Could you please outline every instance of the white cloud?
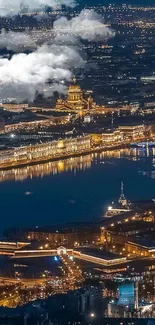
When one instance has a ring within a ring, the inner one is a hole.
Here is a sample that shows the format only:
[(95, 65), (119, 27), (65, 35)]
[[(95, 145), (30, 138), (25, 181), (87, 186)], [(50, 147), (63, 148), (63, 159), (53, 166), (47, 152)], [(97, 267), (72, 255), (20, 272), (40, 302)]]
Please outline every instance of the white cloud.
[(32, 32), (28, 31), (24, 32), (15, 32), (11, 31), (7, 32), (3, 29), (0, 35), (0, 48), (7, 48), (8, 50), (12, 50), (16, 52), (23, 52), (26, 50), (33, 50), (44, 43), (53, 44), (53, 43), (62, 45), (68, 44), (73, 46), (78, 45), (80, 40), (85, 39), (83, 40), (94, 41), (100, 40), (114, 36), (114, 32), (110, 28), (105, 25), (101, 16), (97, 14), (94, 10), (83, 10), (78, 16), (73, 18), (69, 21), (65, 16), (55, 21), (53, 26), (53, 30), (49, 30), (41, 32), (36, 30)]
[(1, 32), (0, 37), (0, 48), (6, 48), (7, 50), (11, 50), (15, 52), (23, 52), (26, 50), (35, 50), (37, 47), (37, 45), (34, 39), (33, 38), (31, 33), (25, 32), (17, 32), (11, 31), (7, 32), (4, 28)]
[(114, 32), (108, 27), (104, 24), (103, 19), (102, 17), (93, 10), (88, 10), (84, 9), (86, 10), (82, 10), (80, 14), (76, 17), (72, 18), (73, 19), (69, 20), (68, 21), (66, 17), (59, 18), (61, 19), (55, 21), (54, 26), (54, 30), (57, 36), (61, 36), (65, 35), (74, 37), (75, 38), (83, 39), (91, 41), (91, 40), (95, 40), (102, 39), (107, 37), (108, 38), (114, 36)]
[[(113, 31), (109, 27), (105, 26), (101, 17), (92, 10), (83, 10), (80, 15), (70, 20), (65, 18), (61, 18), (54, 23), (53, 30), (41, 33), (36, 31), (34, 32), (15, 33), (11, 31), (7, 32), (3, 30), (0, 36), (0, 48), (7, 48), (19, 52), (23, 52), (27, 49), (35, 50), (34, 52), (27, 55), (23, 53), (17, 54), (10, 59), (0, 59), (0, 98), (13, 97), (17, 97), (18, 101), (25, 100), (33, 100), (37, 91), (48, 97), (56, 89), (60, 94), (66, 91), (65, 82), (63, 85), (61, 80), (70, 81), (72, 77), (72, 70), (83, 66), (85, 63), (81, 53), (81, 39), (92, 41), (101, 40), (114, 35)], [(51, 85), (49, 89), (48, 83), (49, 79), (51, 81)], [(45, 85), (46, 87), (46, 91), (44, 91)]]
[(81, 67), (84, 63), (81, 57), (78, 52), (73, 49), (66, 46), (58, 46), (54, 45), (52, 46), (43, 46), (34, 52), (28, 55), (23, 53), (17, 54), (12, 57), (11, 60), (5, 59), (0, 59), (0, 97), (4, 99), (8, 97), (17, 97), (18, 101), (25, 100), (33, 100), (37, 91), (42, 93), (45, 86), (50, 81), (52, 82), (51, 91), (52, 96), (52, 91), (56, 90), (59, 92), (65, 92), (65, 86), (63, 86), (62, 81), (70, 81), (72, 77), (71, 70), (75, 67)]
[(9, 15), (13, 16), (21, 12), (21, 11), (26, 9), (26, 10), (30, 11), (37, 10), (44, 7), (49, 6), (54, 8), (64, 5), (72, 7), (75, 3), (74, 0), (0, 0), (0, 16), (5, 16)]

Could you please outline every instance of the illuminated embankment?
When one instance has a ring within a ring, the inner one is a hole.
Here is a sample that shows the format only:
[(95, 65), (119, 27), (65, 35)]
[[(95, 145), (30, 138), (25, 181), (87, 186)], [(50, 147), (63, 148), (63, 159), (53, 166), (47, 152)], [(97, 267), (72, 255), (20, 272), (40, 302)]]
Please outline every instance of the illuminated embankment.
[[(127, 147), (133, 141), (129, 140), (123, 141), (119, 141), (96, 147), (94, 147), (91, 141), (91, 136), (83, 136), (81, 137), (71, 138), (67, 139), (49, 142), (32, 146), (31, 145), (24, 147), (20, 147), (7, 150), (0, 151), (0, 168), (1, 170), (5, 169), (9, 169), (15, 167), (25, 166), (30, 165), (34, 165), (45, 162), (52, 161), (74, 157), (82, 156), (96, 152), (108, 151), (116, 149), (122, 149)], [(145, 138), (139, 138), (134, 141), (145, 141)]]

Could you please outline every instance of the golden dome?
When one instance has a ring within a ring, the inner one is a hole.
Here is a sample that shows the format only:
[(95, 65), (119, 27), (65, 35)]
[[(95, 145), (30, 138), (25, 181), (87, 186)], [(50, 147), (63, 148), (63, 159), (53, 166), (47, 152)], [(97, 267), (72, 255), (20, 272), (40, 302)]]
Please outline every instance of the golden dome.
[(74, 84), (70, 85), (69, 90), (69, 92), (78, 92), (79, 93), (80, 92), (81, 94), (82, 91), (80, 86), (76, 84), (76, 80), (75, 75), (73, 79), (73, 83)]
[(69, 88), (69, 93), (71, 91), (75, 92), (75, 91), (79, 92), (80, 91), (81, 92), (82, 91), (80, 87), (81, 86), (75, 85), (71, 85)]

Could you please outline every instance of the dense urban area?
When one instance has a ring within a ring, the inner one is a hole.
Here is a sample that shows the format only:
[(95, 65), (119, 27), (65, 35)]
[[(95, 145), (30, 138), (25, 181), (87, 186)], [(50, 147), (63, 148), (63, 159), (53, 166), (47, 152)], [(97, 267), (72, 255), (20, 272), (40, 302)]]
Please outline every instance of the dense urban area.
[[(66, 92), (60, 95), (57, 90), (47, 96), (43, 96), (49, 91), (49, 83), (44, 85), (44, 94), (36, 91), (34, 99), (20, 100), (16, 93), (11, 92), (4, 97), (0, 96), (0, 181), (20, 180), (72, 170), (89, 168), (96, 154), (103, 157), (120, 156), (122, 152), (129, 154), (130, 147), (137, 155), (137, 148), (148, 151), (152, 149), (154, 154), (155, 138), (155, 46), (154, 38), (155, 26), (155, 6), (130, 4), (85, 5), (87, 10), (94, 10), (103, 17), (105, 26), (111, 30), (111, 35), (103, 39), (82, 39), (80, 50), (86, 62), (85, 68), (81, 67), (72, 69), (72, 78), (66, 83)], [(126, 196), (123, 180), (120, 184), (120, 196), (107, 207), (101, 217), (95, 220), (49, 225), (31, 227), (27, 217), (27, 227), (9, 226), (2, 230), (0, 243), (0, 324), (81, 325), (79, 324), (128, 325), (154, 324), (155, 314), (155, 201), (152, 197), (151, 200), (131, 201)], [(43, 38), (48, 41), (53, 34), (53, 25), (55, 20), (62, 15), (70, 19), (79, 15), (84, 6), (79, 5), (69, 9), (58, 8), (37, 14), (36, 12), (23, 12), (14, 17), (0, 17), (0, 41), (1, 57), (11, 60), (16, 51), (16, 44), (8, 40), (8, 47), (3, 39), (5, 33), (22, 33), (30, 35), (34, 43), (39, 44)], [(25, 53), (31, 53), (27, 46)], [(32, 194), (26, 192), (27, 197)], [(43, 212), (46, 214), (46, 205)], [(0, 82), (0, 95), (2, 86)]]

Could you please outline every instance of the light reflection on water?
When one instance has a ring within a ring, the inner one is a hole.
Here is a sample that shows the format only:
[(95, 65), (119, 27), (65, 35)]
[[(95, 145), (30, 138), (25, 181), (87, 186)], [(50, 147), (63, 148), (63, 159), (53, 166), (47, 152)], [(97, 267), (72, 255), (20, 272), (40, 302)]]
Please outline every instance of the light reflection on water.
[[(68, 158), (68, 159), (51, 162), (29, 166), (4, 170), (0, 170), (0, 182), (9, 181), (23, 181), (27, 179), (39, 178), (43, 178), (44, 176), (60, 174), (69, 171), (75, 173), (78, 171), (84, 171), (90, 168), (93, 164), (104, 163), (110, 163), (109, 158), (118, 159), (124, 158), (128, 160), (135, 161), (145, 161), (148, 157), (152, 159), (152, 167), (155, 167), (155, 148), (127, 148), (125, 149), (104, 152), (100, 153), (96, 153), (84, 156)], [(141, 174), (145, 176), (145, 175), (150, 177), (155, 178), (155, 171), (140, 171)]]
[(155, 183), (154, 179), (155, 173), (155, 148), (146, 149), (136, 148), (126, 149), (92, 154), (81, 157), (76, 157), (58, 161), (38, 165), (30, 166), (2, 171), (0, 171), (0, 195), (1, 229), (13, 226), (19, 226), (23, 227), (54, 224), (61, 222), (84, 221), (93, 220), (104, 215), (105, 208), (113, 201), (119, 200), (120, 192), (120, 184), (123, 180), (125, 195), (129, 200), (149, 200), (155, 197)]

